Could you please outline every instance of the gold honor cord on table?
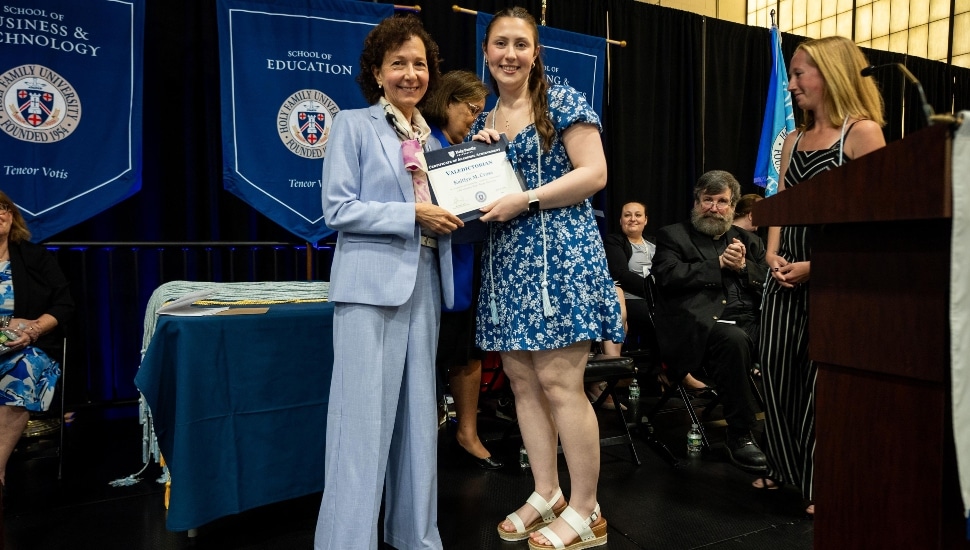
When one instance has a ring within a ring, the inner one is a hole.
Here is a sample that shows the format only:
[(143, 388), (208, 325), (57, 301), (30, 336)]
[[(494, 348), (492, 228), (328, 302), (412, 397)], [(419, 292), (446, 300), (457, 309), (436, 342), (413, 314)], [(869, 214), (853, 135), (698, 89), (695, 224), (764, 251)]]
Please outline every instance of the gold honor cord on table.
[(226, 306), (249, 305), (263, 305), (286, 304), (313, 303), (324, 303), (329, 300), (326, 298), (315, 298), (311, 299), (254, 299), (232, 300), (224, 300), (208, 299), (195, 301), (191, 305), (204, 306)]
[[(459, 13), (463, 13), (471, 15), (477, 15), (479, 11), (463, 8), (457, 5), (453, 5), (452, 8), (453, 11)], [(619, 41), (606, 38), (606, 42), (613, 45), (617, 45), (621, 47), (627, 47), (627, 41), (623, 40)], [(542, 26), (545, 26), (545, 2), (543, 2)]]

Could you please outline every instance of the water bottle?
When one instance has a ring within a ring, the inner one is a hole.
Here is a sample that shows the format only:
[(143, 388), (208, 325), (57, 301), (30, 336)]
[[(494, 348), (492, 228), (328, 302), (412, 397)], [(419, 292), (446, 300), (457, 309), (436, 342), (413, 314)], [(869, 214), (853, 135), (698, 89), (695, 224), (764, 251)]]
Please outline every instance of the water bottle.
[(637, 370), (635, 367), (634, 372), (634, 376), (628, 387), (629, 395), (629, 399), (631, 402), (631, 404), (635, 406), (640, 396), (640, 388), (637, 381)]
[(703, 439), (697, 423), (691, 425), (691, 427), (687, 435), (687, 452), (688, 456), (698, 456), (702, 453)]
[(522, 444), (519, 451), (519, 466), (523, 471), (529, 469), (530, 465), (526, 449)]

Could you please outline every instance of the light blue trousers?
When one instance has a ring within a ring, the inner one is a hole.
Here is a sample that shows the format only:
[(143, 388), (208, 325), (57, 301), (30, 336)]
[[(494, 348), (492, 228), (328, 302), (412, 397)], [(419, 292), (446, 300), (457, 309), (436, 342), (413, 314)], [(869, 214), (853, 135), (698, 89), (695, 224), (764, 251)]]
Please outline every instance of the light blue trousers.
[(437, 428), (434, 367), (440, 309), (440, 284), (437, 261), (432, 249), (422, 247), (416, 286), (410, 300), (396, 308), (337, 302), (334, 311), (334, 362), (327, 422), (325, 488), (315, 534), (315, 550), (376, 550), (378, 546), (377, 524), (383, 491), (386, 487), (384, 540), (399, 550), (443, 549), (437, 525)]

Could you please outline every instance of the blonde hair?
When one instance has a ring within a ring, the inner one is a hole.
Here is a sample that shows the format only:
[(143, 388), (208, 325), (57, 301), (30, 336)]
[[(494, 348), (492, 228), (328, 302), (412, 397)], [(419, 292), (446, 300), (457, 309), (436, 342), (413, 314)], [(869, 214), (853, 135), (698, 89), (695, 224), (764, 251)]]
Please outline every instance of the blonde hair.
[[(880, 126), (885, 126), (883, 98), (871, 77), (861, 77), (861, 70), (869, 65), (863, 53), (855, 43), (845, 37), (833, 36), (805, 41), (797, 46), (796, 51), (801, 50), (808, 55), (810, 63), (817, 67), (824, 81), (824, 100), (830, 126), (840, 127), (846, 117), (872, 120)], [(814, 112), (806, 111), (802, 129), (812, 127), (815, 122)]]

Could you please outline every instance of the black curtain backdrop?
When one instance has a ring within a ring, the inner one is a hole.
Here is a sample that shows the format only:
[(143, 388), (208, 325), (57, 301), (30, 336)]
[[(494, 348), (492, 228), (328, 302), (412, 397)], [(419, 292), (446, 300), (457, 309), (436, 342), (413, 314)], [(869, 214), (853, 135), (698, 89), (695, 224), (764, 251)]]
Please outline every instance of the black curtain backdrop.
[[(771, 56), (768, 29), (740, 25), (630, 0), (559, 0), (547, 2), (547, 26), (628, 42), (626, 47), (609, 45), (603, 136), (609, 168), (608, 189), (593, 201), (606, 215), (603, 231), (617, 231), (618, 208), (630, 199), (646, 202), (649, 209), (649, 232), (687, 217), (694, 180), (707, 169), (725, 169), (735, 174), (746, 193), (759, 190), (751, 183), (762, 121)], [(223, 189), (220, 116), (218, 45), (215, 0), (148, 0), (146, 11), (143, 183), (141, 191), (118, 205), (54, 236), (50, 241), (277, 241), (298, 244), (298, 239)], [(101, 308), (97, 338), (77, 341), (88, 361), (86, 380), (89, 401), (127, 399), (137, 394), (132, 381), (140, 361), (137, 351), (145, 302), (159, 281), (99, 282), (77, 298), (84, 308)], [(923, 83), (929, 100), (938, 113), (970, 109), (970, 70), (893, 53), (865, 50), (872, 64), (904, 62)], [(475, 69), (475, 16), (453, 12), (451, 2), (430, 2), (419, 15), (441, 48), (444, 69)], [(890, 68), (876, 76), (888, 104), (887, 141), (925, 126), (915, 90)], [(455, 0), (462, 7), (491, 14), (506, 6), (522, 5), (540, 20), (541, 1)], [(783, 47), (786, 64), (801, 37), (784, 34)]]

